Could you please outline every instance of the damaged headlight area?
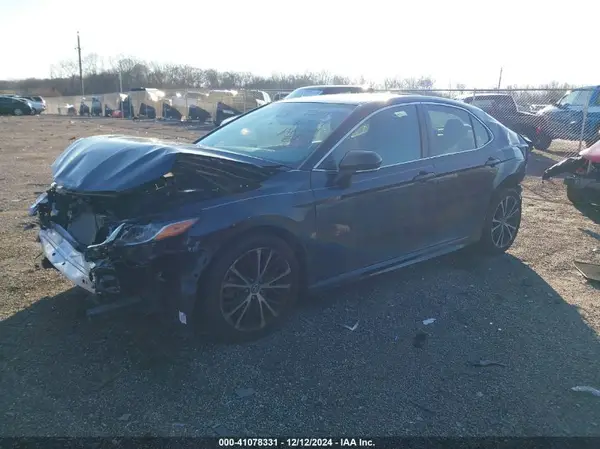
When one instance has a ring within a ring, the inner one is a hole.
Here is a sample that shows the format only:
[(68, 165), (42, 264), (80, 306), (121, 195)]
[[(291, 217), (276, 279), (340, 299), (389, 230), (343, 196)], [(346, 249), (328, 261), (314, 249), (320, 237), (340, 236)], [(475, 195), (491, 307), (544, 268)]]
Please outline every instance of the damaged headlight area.
[(171, 223), (162, 223), (134, 224), (124, 224), (114, 241), (121, 245), (137, 245), (147, 243), (154, 241), (158, 241), (181, 235), (188, 231), (197, 221), (197, 219), (190, 219)]
[(30, 216), (35, 216), (38, 212), (40, 206), (44, 204), (48, 204), (48, 194), (49, 193), (45, 192), (41, 194), (40, 194), (34, 202), (29, 208), (28, 212)]

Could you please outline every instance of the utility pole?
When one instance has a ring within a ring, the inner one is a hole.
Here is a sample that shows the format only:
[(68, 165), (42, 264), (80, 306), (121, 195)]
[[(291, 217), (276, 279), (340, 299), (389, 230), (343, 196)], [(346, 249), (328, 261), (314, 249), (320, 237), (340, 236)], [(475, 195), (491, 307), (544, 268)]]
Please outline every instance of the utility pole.
[(77, 45), (76, 49), (78, 53), (79, 73), (81, 85), (81, 94), (83, 98), (84, 96), (84, 83), (82, 67), (81, 53), (80, 38), (79, 31), (77, 31)]
[(498, 85), (497, 89), (499, 90), (501, 86), (502, 77), (503, 69), (501, 66), (500, 71), (498, 83)]

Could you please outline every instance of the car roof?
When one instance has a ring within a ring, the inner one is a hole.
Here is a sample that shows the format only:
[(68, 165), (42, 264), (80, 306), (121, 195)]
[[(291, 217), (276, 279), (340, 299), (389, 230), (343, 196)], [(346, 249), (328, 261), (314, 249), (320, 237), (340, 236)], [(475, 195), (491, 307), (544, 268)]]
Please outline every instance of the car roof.
[(300, 97), (290, 99), (286, 98), (281, 101), (284, 102), (325, 103), (338, 104), (361, 105), (370, 103), (375, 104), (379, 103), (398, 104), (414, 102), (430, 102), (430, 101), (452, 105), (460, 105), (460, 107), (466, 107), (465, 103), (443, 97), (411, 94), (406, 95), (390, 93), (379, 92), (377, 93), (353, 93), (324, 95)]
[(356, 88), (365, 89), (367, 88), (361, 85), (312, 85), (310, 86), (306, 86), (300, 87), (294, 90), (322, 89), (335, 88)]
[(585, 86), (569, 89), (565, 89), (568, 90), (572, 91), (583, 90), (587, 90), (596, 89), (600, 88), (600, 85), (591, 85), (589, 86)]

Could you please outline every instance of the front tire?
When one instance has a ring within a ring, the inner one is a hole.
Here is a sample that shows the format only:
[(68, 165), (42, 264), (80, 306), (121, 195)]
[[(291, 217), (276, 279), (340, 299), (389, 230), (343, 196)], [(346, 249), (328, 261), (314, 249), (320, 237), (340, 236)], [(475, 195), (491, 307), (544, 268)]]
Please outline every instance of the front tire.
[(196, 321), (207, 326), (211, 334), (220, 340), (231, 342), (250, 341), (267, 334), (283, 322), (292, 308), (298, 297), (300, 279), (298, 262), (293, 251), (287, 243), (278, 237), (260, 233), (240, 240), (228, 247), (218, 256), (205, 276), (199, 299), (201, 303), (197, 310), (201, 315), (197, 316)]
[(521, 195), (516, 188), (506, 188), (497, 192), (494, 196), (489, 206), (483, 229), (481, 238), (479, 244), (480, 249), (483, 253), (492, 255), (501, 254), (508, 250), (512, 245), (518, 233), (521, 221), (522, 203)]
[(13, 112), (15, 116), (19, 116), (23, 115), (23, 110), (19, 108), (15, 108)]

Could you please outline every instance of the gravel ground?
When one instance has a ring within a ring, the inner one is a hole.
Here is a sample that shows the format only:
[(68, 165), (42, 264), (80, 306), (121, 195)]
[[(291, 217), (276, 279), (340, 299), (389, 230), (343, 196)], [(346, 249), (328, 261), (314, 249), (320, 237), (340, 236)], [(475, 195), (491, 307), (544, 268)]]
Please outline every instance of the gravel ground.
[[(197, 127), (110, 119), (87, 119), (45, 116), (37, 117), (0, 117), (0, 436), (225, 435), (441, 435), (463, 436), (600, 435), (600, 397), (571, 391), (578, 384), (600, 388), (599, 291), (577, 274), (572, 264), (573, 259), (597, 260), (595, 248), (600, 247), (598, 218), (586, 216), (567, 202), (561, 180), (541, 184), (540, 171), (574, 147), (558, 141), (549, 153), (534, 152), (524, 187), (524, 215), (521, 233), (508, 255), (489, 259), (470, 259), (456, 254), (306, 299), (283, 329), (262, 340), (241, 346), (225, 346), (177, 337), (156, 325), (155, 319), (124, 312), (90, 321), (83, 317), (89, 300), (53, 270), (37, 269), (39, 250), (34, 230), (25, 230), (27, 205), (50, 183), (50, 164), (73, 138), (98, 134), (118, 133), (190, 140), (203, 131)], [(472, 366), (479, 360), (498, 361), (502, 365)], [(354, 332), (343, 326), (358, 324)], [(435, 317), (433, 325), (421, 323)]]

